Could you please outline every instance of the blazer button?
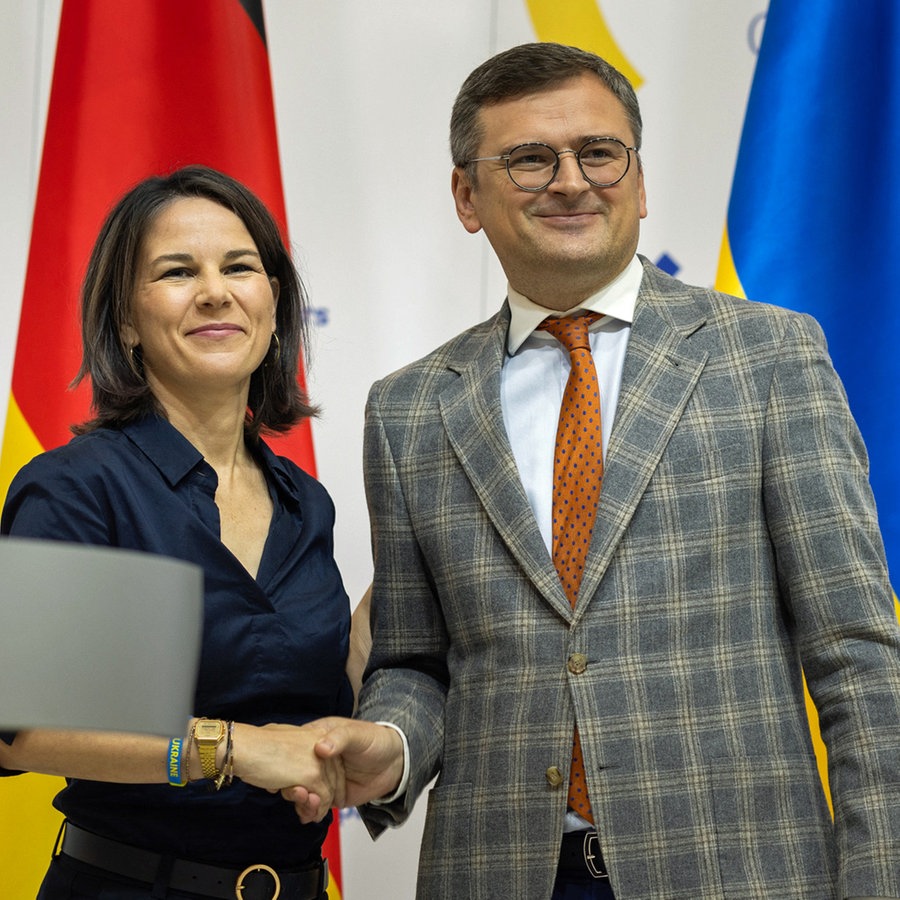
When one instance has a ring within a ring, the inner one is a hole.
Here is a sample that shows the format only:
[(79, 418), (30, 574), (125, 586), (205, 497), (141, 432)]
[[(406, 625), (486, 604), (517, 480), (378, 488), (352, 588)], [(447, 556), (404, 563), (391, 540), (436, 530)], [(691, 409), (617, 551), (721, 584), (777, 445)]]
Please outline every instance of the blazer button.
[(563, 782), (563, 775), (557, 766), (551, 766), (546, 771), (545, 776), (549, 786), (555, 788), (560, 786)]
[(572, 674), (579, 675), (583, 673), (587, 667), (587, 658), (585, 654), (579, 653), (574, 653), (569, 658), (567, 664), (568, 671)]

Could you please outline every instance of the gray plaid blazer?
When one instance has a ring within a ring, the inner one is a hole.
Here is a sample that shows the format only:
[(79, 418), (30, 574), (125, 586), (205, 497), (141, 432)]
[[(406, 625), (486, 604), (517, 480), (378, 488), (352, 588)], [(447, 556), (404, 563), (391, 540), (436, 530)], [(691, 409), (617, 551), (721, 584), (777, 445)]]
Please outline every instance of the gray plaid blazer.
[[(375, 639), (359, 715), (394, 722), (407, 733), (411, 751), (410, 789), (395, 805), (361, 810), (372, 833), (401, 822), (432, 777), (419, 869), (419, 898), (549, 898), (563, 825), (572, 732), (578, 721), (596, 823), (617, 900), (727, 898), (811, 900), (900, 893), (900, 636), (867, 474), (867, 457), (817, 324), (806, 316), (684, 285), (644, 261), (645, 273), (624, 366), (622, 390), (606, 458), (603, 492), (577, 609), (570, 609), (522, 488), (503, 423), (499, 388), (509, 308), (373, 386), (366, 409), (365, 472), (375, 559), (372, 625)], [(801, 664), (819, 711), (836, 814), (833, 825), (818, 776), (805, 715)], [(576, 675), (566, 664), (574, 653), (585, 654), (588, 667)]]

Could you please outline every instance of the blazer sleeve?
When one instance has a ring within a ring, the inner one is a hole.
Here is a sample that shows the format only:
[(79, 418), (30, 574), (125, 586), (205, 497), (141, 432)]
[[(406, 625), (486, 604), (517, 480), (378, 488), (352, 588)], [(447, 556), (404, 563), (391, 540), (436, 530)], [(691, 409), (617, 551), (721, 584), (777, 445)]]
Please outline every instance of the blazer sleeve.
[(828, 750), (828, 772), (839, 855), (839, 897), (900, 895), (900, 632), (868, 475), (868, 458), (841, 384), (830, 361), (821, 329), (810, 317), (792, 316), (770, 387), (764, 438), (764, 504), (787, 613), (793, 619), (798, 648), (810, 692), (817, 708), (822, 736)]
[(404, 731), (410, 749), (410, 774), (408, 791), (391, 804), (365, 806), (359, 810), (373, 837), (388, 826), (402, 823), (410, 814), (417, 797), (436, 774), (440, 766), (448, 676), (446, 658), (448, 641), (435, 585), (430, 576), (428, 564), (418, 544), (404, 496), (404, 490), (387, 431), (379, 409), (378, 385), (374, 386), (367, 405), (364, 444), (365, 483), (372, 532), (374, 568), (371, 614), (373, 645), (365, 676), (357, 716), (372, 721), (389, 721)]

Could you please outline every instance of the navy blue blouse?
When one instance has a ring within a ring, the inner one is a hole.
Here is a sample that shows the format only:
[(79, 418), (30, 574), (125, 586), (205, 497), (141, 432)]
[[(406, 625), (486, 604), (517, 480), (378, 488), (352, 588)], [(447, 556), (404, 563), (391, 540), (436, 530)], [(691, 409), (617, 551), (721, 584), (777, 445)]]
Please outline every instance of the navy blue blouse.
[[(0, 524), (2, 534), (122, 547), (190, 561), (203, 566), (205, 574), (205, 616), (195, 714), (255, 724), (301, 723), (326, 715), (350, 715), (353, 694), (345, 673), (350, 623), (349, 603), (333, 555), (334, 508), (329, 495), (317, 481), (261, 443), (256, 454), (268, 481), (274, 512), (256, 580), (221, 542), (218, 509), (214, 501), (218, 477), (196, 448), (166, 421), (153, 416), (119, 429), (99, 429), (35, 458), (18, 473), (10, 488)], [(319, 824), (301, 825), (292, 806), (280, 797), (237, 781), (215, 793), (202, 781), (180, 789), (165, 785), (123, 785), (71, 780), (53, 802), (71, 821), (91, 831), (158, 852), (235, 867), (261, 861), (274, 865), (299, 866), (317, 857), (330, 818)], [(160, 647), (160, 665), (165, 665), (165, 647)]]

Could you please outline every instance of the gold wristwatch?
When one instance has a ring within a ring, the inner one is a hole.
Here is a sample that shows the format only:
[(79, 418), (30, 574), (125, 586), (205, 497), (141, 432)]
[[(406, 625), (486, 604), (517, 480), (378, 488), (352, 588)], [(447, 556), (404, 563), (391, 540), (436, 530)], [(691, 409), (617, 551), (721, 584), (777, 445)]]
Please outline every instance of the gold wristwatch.
[(196, 721), (194, 729), (194, 738), (197, 744), (203, 777), (207, 779), (215, 779), (219, 773), (216, 763), (216, 753), (218, 745), (222, 742), (226, 734), (226, 722), (219, 720), (201, 718)]

